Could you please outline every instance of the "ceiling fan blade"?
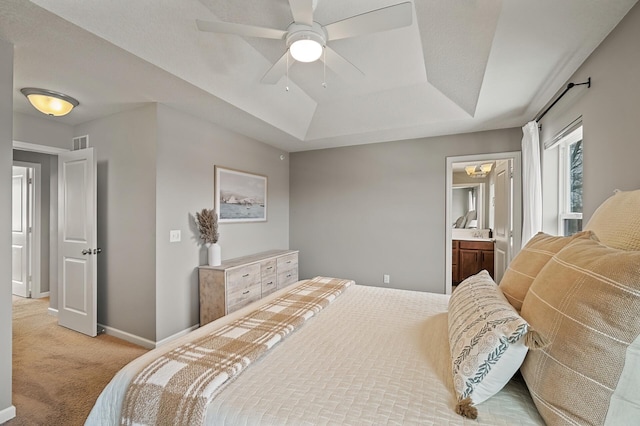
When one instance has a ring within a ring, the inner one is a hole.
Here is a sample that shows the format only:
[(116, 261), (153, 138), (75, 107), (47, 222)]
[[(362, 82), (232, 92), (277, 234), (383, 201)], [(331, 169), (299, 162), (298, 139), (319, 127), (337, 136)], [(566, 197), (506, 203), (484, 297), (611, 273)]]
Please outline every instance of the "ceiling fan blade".
[(328, 35), (327, 40), (336, 40), (399, 28), (411, 25), (413, 16), (412, 2), (404, 2), (351, 17), (328, 25), (324, 27)]
[(313, 23), (313, 0), (289, 0), (289, 3), (294, 21), (299, 24), (305, 24), (311, 26)]
[(238, 35), (248, 37), (254, 37), (272, 39), (283, 39), (286, 34), (286, 31), (268, 28), (218, 21), (208, 21), (196, 20), (196, 25), (200, 31)]
[(286, 51), (280, 58), (265, 74), (262, 78), (260, 82), (267, 84), (276, 84), (287, 71), (294, 61), (293, 59), (287, 60), (288, 51)]
[(340, 76), (346, 79), (356, 79), (361, 78), (365, 75), (361, 70), (334, 50), (327, 46), (325, 46), (324, 59), (326, 66), (330, 68)]

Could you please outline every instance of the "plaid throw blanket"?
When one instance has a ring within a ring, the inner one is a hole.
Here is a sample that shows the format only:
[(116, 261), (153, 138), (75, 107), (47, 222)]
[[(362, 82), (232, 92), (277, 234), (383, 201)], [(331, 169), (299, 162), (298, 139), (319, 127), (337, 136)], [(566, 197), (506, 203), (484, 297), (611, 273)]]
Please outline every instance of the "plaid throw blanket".
[(354, 281), (329, 278), (317, 277), (302, 284), (250, 314), (238, 319), (206, 336), (183, 345), (161, 356), (139, 372), (127, 389), (121, 416), (121, 425), (194, 425), (203, 423), (208, 404), (226, 382), (240, 374), (244, 369), (340, 295)]

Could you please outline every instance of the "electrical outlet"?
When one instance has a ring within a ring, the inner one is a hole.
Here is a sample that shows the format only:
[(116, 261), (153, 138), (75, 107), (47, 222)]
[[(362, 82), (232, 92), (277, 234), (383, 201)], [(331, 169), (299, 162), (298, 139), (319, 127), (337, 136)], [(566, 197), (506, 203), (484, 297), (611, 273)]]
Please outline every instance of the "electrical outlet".
[(181, 231), (179, 230), (171, 230), (170, 233), (170, 242), (180, 242), (181, 240)]
[(390, 275), (386, 274), (384, 274), (383, 277), (383, 283), (386, 284), (390, 284)]

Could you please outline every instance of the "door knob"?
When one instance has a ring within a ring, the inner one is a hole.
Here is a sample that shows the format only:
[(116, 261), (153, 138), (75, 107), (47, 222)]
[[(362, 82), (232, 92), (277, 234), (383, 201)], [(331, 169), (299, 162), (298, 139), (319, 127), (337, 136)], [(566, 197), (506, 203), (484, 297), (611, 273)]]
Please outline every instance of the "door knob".
[(93, 254), (98, 254), (102, 252), (102, 249), (101, 248), (97, 248), (93, 250)]
[(92, 254), (92, 250), (90, 249), (83, 249), (82, 252), (83, 255), (90, 255)]

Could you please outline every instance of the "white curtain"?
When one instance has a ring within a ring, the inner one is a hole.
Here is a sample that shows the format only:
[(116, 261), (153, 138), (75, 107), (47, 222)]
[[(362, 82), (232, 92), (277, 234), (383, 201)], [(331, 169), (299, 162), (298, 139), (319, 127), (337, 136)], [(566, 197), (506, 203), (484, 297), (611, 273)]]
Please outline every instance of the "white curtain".
[(537, 233), (542, 230), (542, 201), (541, 176), (539, 134), (539, 129), (537, 121), (532, 121), (523, 126), (522, 152), (523, 174), (522, 178), (523, 192), (523, 218), (522, 247)]

